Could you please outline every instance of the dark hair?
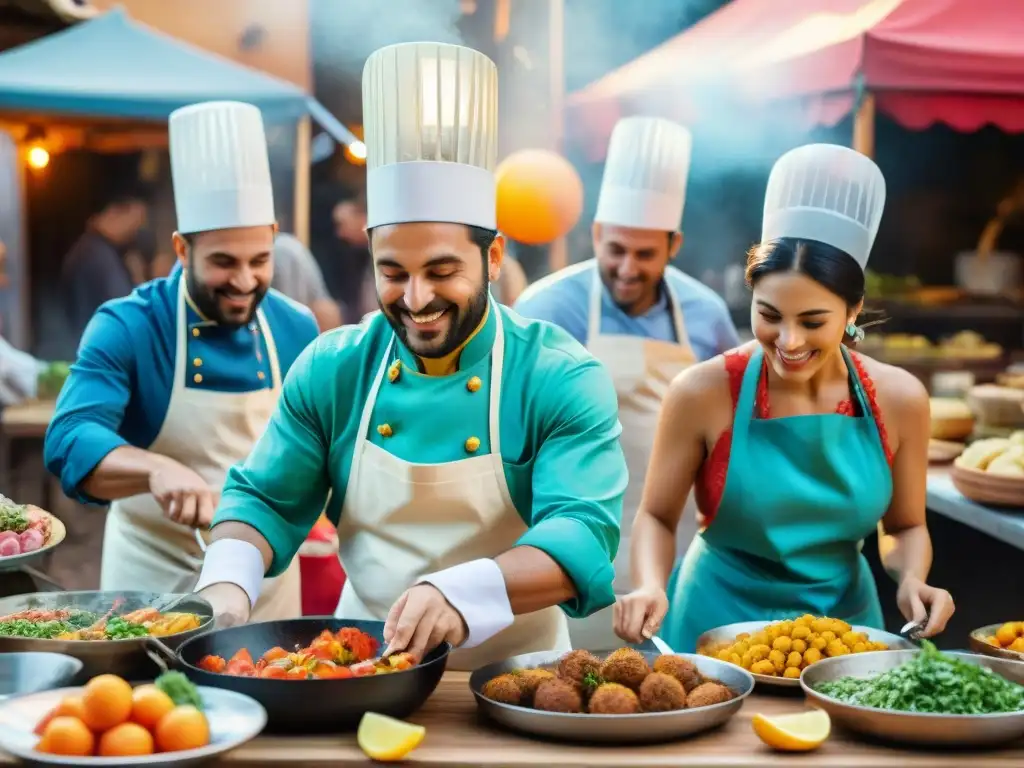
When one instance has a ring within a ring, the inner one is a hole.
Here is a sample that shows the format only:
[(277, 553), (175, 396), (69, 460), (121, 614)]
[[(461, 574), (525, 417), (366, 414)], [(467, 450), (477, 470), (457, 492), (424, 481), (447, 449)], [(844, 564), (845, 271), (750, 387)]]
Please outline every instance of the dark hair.
[(107, 210), (116, 207), (137, 203), (148, 206), (151, 201), (151, 193), (149, 188), (144, 185), (129, 184), (117, 187), (104, 196), (99, 211)]
[[(761, 278), (773, 273), (793, 271), (806, 275), (843, 300), (849, 309), (857, 306), (865, 298), (865, 272), (856, 260), (847, 252), (820, 241), (789, 238), (781, 238), (757, 244), (749, 250), (745, 275), (748, 286), (753, 288)], [(876, 320), (868, 323), (860, 323), (862, 328), (877, 324), (884, 320)], [(849, 344), (852, 340), (848, 335), (843, 341)]]
[[(465, 225), (468, 231), (469, 238), (480, 250), (484, 263), (486, 273), (486, 267), (489, 257), (489, 250), (498, 234), (496, 230), (486, 228), (472, 225)], [(371, 245), (372, 251), (372, 234), (374, 227), (367, 230), (368, 241)]]

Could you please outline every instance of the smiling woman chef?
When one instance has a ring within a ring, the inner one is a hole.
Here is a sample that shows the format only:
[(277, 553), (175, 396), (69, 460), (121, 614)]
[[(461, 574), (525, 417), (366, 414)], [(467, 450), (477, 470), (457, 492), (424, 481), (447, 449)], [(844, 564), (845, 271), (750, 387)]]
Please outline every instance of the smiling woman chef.
[(347, 581), (336, 614), (346, 618), (386, 619), (385, 637), (392, 650), (406, 648), (418, 656), (445, 639), (464, 647), (451, 658), (455, 668), (473, 668), (485, 662), (535, 650), (568, 649), (565, 614), (582, 617), (613, 603), (613, 570), (627, 470), (621, 449), (614, 388), (601, 365), (563, 331), (549, 324), (525, 320), (488, 299), (488, 283), (499, 275), (505, 242), (495, 231), (497, 72), (491, 60), (476, 51), (452, 45), (416, 43), (388, 47), (371, 54), (362, 73), (368, 173), (368, 225), (381, 313), (319, 337), (292, 370), (271, 424), (246, 462), (231, 470), (216, 517), (213, 538), (198, 587), (224, 623), (246, 621), (264, 573), (278, 574), (312, 528), (330, 491), (328, 515), (337, 525)]
[[(688, 370), (675, 380), (662, 409), (651, 464), (633, 532), (632, 560), (637, 589), (616, 604), (616, 632), (630, 641), (652, 636), (664, 618), (663, 639), (680, 652), (693, 651), (697, 637), (709, 629), (734, 622), (786, 618), (807, 612), (881, 629), (883, 620), (877, 589), (859, 543), (880, 524), (881, 561), (898, 582), (897, 604), (908, 619), (927, 622), (925, 637), (941, 632), (955, 608), (948, 592), (925, 584), (933, 557), (924, 515), (930, 404), (925, 389), (909, 372), (848, 352), (845, 345), (863, 334), (855, 323), (864, 301), (864, 272), (884, 207), (885, 183), (873, 161), (851, 149), (832, 145), (809, 145), (785, 154), (772, 169), (765, 200), (762, 242), (750, 252), (746, 276), (753, 290), (752, 325), (756, 341)], [(706, 527), (691, 544), (666, 598), (666, 583), (675, 558), (674, 533), (683, 504), (694, 482)]]
[[(106, 520), (100, 587), (107, 590), (188, 591), (196, 583), (203, 555), (191, 529), (208, 527), (227, 468), (246, 456), (269, 420), (280, 391), (282, 377), (305, 346), (315, 338), (318, 330), (310, 312), (269, 288), (273, 274), (272, 251), (276, 226), (266, 142), (261, 114), (255, 106), (233, 102), (209, 102), (178, 109), (169, 120), (170, 150), (178, 228), (173, 238), (180, 265), (168, 276), (142, 285), (129, 296), (103, 304), (90, 322), (45, 438), (47, 468), (60, 476), (65, 493), (84, 502), (113, 502)], [(298, 563), (266, 585), (255, 615), (262, 619), (285, 618), (301, 614)]]

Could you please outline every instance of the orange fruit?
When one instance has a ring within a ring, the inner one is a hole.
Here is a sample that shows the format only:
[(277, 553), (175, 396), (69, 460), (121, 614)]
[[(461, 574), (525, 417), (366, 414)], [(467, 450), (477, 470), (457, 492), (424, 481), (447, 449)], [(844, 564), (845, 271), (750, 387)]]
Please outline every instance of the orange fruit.
[(176, 707), (161, 719), (155, 730), (156, 744), (160, 752), (174, 752), (198, 748), (208, 745), (210, 737), (209, 726), (206, 716), (192, 705), (183, 705)]
[(43, 732), (42, 737), (36, 746), (37, 751), (55, 755), (70, 756), (92, 756), (95, 745), (95, 736), (85, 724), (76, 717), (60, 716), (53, 719), (46, 727)]
[(34, 733), (41, 736), (48, 724), (57, 717), (64, 716), (74, 717), (83, 720), (84, 708), (83, 702), (81, 696), (68, 696), (63, 699), (39, 722), (34, 730)]
[(132, 697), (132, 705), (131, 720), (136, 723), (148, 729), (152, 730), (164, 716), (174, 709), (175, 705), (172, 699), (155, 685), (149, 684), (140, 686), (134, 689)]
[(150, 731), (141, 725), (131, 722), (127, 722), (116, 726), (105, 732), (100, 738), (98, 748), (98, 755), (108, 757), (150, 755), (154, 753), (154, 739)]
[(132, 712), (132, 687), (120, 677), (108, 674), (95, 677), (87, 683), (82, 694), (83, 706), (83, 721), (95, 732), (100, 733), (129, 720)]

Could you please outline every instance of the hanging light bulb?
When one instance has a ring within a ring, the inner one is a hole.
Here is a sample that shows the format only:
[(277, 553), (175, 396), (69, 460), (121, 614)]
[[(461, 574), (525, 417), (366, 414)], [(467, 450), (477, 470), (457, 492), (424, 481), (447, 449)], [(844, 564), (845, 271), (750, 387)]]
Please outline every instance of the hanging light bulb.
[(27, 155), (27, 160), (29, 167), (35, 170), (42, 170), (48, 166), (50, 159), (50, 154), (45, 148), (39, 145), (35, 145), (29, 148)]

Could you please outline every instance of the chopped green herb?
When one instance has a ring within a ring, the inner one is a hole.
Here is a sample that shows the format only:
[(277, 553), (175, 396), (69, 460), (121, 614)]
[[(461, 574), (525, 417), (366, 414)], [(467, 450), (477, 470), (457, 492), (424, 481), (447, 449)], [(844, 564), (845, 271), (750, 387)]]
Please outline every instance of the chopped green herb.
[(17, 504), (5, 496), (0, 495), (0, 531), (11, 531), (19, 534), (23, 532), (28, 528), (29, 522), (27, 508), (23, 505)]
[(111, 640), (117, 640), (140, 637), (144, 637), (149, 635), (148, 629), (142, 625), (130, 622), (121, 617), (113, 617), (106, 622), (105, 633), (106, 637)]
[(930, 642), (922, 641), (922, 651), (909, 661), (887, 672), (868, 678), (847, 677), (819, 684), (814, 688), (818, 693), (854, 705), (903, 712), (974, 715), (1024, 711), (1024, 687), (1006, 679), (986, 668), (957, 659), (942, 653)]
[(202, 711), (203, 707), (202, 699), (197, 688), (183, 673), (176, 671), (168, 671), (161, 674), (155, 681), (155, 685), (172, 699), (175, 705), (191, 705)]

